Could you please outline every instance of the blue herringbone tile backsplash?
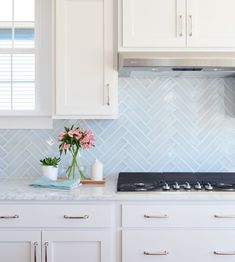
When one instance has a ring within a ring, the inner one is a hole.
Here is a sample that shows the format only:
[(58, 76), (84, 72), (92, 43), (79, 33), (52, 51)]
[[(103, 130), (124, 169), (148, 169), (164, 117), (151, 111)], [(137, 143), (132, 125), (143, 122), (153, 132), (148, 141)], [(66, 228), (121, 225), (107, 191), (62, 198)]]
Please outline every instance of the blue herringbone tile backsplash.
[(46, 155), (56, 154), (58, 145), (56, 141), (58, 133), (67, 125), (78, 124), (84, 128), (89, 128), (94, 131), (96, 139), (96, 148), (83, 153), (83, 163), (89, 166), (96, 157), (103, 161), (106, 175), (115, 175), (120, 171), (235, 171), (235, 79), (191, 78), (159, 78), (151, 77), (119, 78), (119, 110), (120, 116), (117, 120), (55, 121), (53, 130), (0, 130), (0, 176), (15, 176), (19, 177), (34, 176), (40, 173), (39, 159)]

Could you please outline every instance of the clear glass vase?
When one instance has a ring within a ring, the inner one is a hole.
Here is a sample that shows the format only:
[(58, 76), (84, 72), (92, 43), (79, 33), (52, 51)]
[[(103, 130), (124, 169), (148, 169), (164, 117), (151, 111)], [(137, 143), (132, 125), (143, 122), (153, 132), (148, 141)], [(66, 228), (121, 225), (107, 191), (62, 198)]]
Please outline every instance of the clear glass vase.
[(69, 150), (68, 153), (70, 154), (69, 157), (69, 162), (68, 167), (66, 172), (68, 179), (73, 180), (83, 180), (85, 179), (83, 167), (81, 161), (81, 155), (80, 151), (76, 150)]

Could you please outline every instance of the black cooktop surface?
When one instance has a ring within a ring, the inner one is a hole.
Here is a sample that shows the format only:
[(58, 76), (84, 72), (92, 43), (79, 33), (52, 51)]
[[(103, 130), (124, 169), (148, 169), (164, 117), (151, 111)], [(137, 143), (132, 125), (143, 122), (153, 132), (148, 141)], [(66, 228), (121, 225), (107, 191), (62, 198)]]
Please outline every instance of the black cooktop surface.
[(235, 191), (235, 173), (211, 172), (199, 172), (195, 173), (187, 172), (184, 173), (180, 172), (166, 172), (162, 173), (158, 172), (149, 173), (133, 172), (124, 172), (119, 174), (117, 187), (117, 191), (122, 192), (145, 191), (163, 190), (167, 191), (172, 190), (178, 190), (182, 189), (189, 190), (197, 189), (199, 191), (205, 189), (209, 191)]

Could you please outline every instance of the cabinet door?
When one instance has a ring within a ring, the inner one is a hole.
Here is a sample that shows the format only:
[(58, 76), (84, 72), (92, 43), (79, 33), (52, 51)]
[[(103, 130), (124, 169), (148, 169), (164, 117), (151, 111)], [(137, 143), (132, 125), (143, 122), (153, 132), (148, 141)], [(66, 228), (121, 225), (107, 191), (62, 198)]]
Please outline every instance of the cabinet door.
[(230, 47), (235, 47), (235, 17), (234, 13), (235, 7), (235, 0), (187, 0), (187, 33), (188, 37), (187, 41), (188, 47), (219, 47), (223, 48)]
[(41, 260), (41, 233), (38, 231), (0, 231), (0, 261), (3, 262), (40, 262)]
[(167, 47), (186, 47), (185, 26), (185, 0), (122, 0), (122, 16), (123, 36), (122, 34), (123, 47), (140, 47), (144, 48)]
[(117, 73), (114, 69), (113, 26), (113, 0), (57, 0), (56, 3), (56, 102), (56, 115), (65, 118), (75, 117), (88, 118), (99, 118), (99, 116), (115, 116), (117, 107)]
[(43, 262), (67, 262), (65, 261), (74, 262), (108, 262), (112, 261), (110, 255), (110, 239), (109, 232), (103, 231), (47, 231), (42, 233), (42, 242), (43, 246), (42, 251)]

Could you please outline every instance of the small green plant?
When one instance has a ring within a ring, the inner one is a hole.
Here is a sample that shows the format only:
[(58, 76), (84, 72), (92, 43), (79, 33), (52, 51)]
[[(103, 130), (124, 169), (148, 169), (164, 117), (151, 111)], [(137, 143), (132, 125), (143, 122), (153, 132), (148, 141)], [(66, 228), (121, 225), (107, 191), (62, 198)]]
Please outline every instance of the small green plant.
[(41, 160), (40, 161), (43, 166), (52, 166), (56, 168), (57, 168), (60, 161), (60, 158), (55, 158), (57, 157), (51, 158), (52, 157), (47, 157)]

